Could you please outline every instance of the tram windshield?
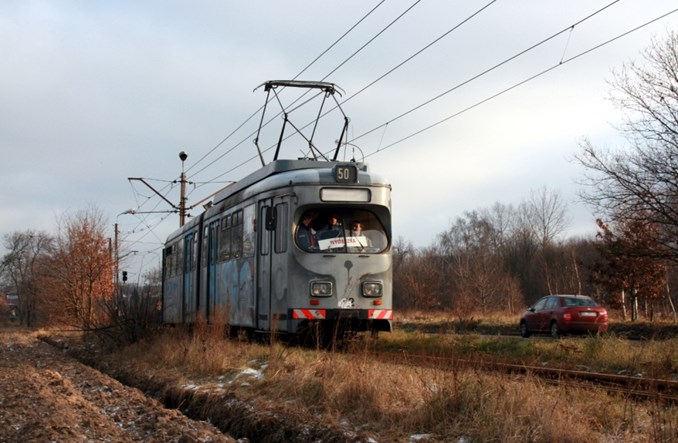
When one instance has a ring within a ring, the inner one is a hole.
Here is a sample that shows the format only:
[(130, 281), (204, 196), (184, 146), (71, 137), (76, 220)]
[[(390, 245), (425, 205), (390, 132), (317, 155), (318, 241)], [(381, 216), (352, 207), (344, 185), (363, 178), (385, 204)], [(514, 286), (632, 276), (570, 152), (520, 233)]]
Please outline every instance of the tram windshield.
[(329, 209), (310, 209), (303, 214), (298, 221), (295, 238), (298, 246), (307, 252), (328, 253), (381, 253), (388, 247), (388, 238), (383, 226), (375, 214), (367, 210), (351, 208)]

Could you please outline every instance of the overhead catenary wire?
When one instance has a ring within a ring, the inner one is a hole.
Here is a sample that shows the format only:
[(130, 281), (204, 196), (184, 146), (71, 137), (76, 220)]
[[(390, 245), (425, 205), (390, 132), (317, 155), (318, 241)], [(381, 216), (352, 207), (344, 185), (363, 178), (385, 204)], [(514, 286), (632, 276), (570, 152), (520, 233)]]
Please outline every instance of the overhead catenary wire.
[[(473, 105), (417, 131), (395, 142), (389, 144), (371, 153), (365, 155), (366, 158), (374, 155), (404, 141), (443, 123), (457, 116), (474, 108), (551, 71), (558, 67), (609, 44), (627, 35), (666, 17), (677, 10), (673, 10), (633, 28), (617, 36), (565, 60), (561, 60), (555, 65), (491, 96), (478, 102)], [(453, 87), (429, 100), (370, 130), (348, 141), (351, 143), (421, 108), (447, 94), (457, 89), (528, 52), (533, 50), (556, 37), (570, 30), (573, 26), (577, 26), (602, 12), (621, 0), (615, 0), (565, 28), (490, 68)], [(256, 154), (216, 177), (217, 179), (234, 171), (256, 159)], [(265, 152), (271, 150), (273, 146), (262, 151)], [(327, 111), (322, 117), (332, 111)]]
[(672, 14), (678, 12), (677, 8), (631, 29), (588, 49), (566, 59), (562, 59), (557, 63), (527, 78), (504, 89), (457, 112), (434, 123), (412, 133), (407, 136), (402, 138), (364, 156), (369, 157), (374, 155), (431, 129), (447, 121), (502, 95), (527, 83), (553, 70), (592, 52), (615, 41), (641, 29)]
[[(312, 61), (303, 68), (294, 78), (295, 79), (300, 76), (356, 28), (360, 24), (379, 8), (386, 0), (382, 0), (365, 14), (353, 25)], [(213, 152), (226, 142), (263, 109), (263, 105), (229, 134), (212, 148), (204, 155), (186, 169), (186, 172), (190, 171), (203, 161)], [(252, 136), (251, 134), (219, 157), (215, 161), (221, 159), (227, 154), (231, 152)], [(167, 196), (171, 187), (171, 183), (176, 182), (176, 180), (168, 182), (169, 184), (161, 188), (159, 192), (169, 191), (164, 195)], [(142, 208), (153, 196), (151, 196), (141, 203), (137, 200), (137, 207)], [(210, 164), (193, 174), (196, 175), (212, 165)], [(214, 182), (214, 179), (208, 182)], [(157, 203), (154, 210), (158, 205)], [(134, 187), (132, 187), (134, 192)]]
[[(381, 6), (386, 2), (382, 0), (365, 14), (327, 48), (317, 56), (298, 73), (293, 79), (297, 79), (299, 77), (314, 64), (319, 60), (363, 22)], [(185, 170), (190, 171), (212, 154), (217, 149), (227, 141), (261, 111), (262, 106), (237, 127), (229, 134), (195, 162)], [(139, 218), (139, 223), (136, 227), (143, 225), (149, 229), (139, 240), (145, 238), (150, 232), (162, 243), (153, 230), (169, 217), (170, 212), (157, 222), (153, 227), (148, 224), (148, 214)], [(160, 192), (165, 192), (165, 197), (167, 197), (172, 188), (172, 183), (177, 182), (174, 180), (161, 188)], [(138, 209), (147, 204), (154, 196), (152, 196), (141, 202), (135, 197)], [(247, 139), (244, 139), (214, 161), (217, 161), (240, 145)], [(153, 212), (161, 203), (159, 200), (152, 209)], [(207, 168), (203, 168), (193, 174), (196, 175)], [(132, 185), (133, 192), (137, 192), (136, 191)], [(195, 192), (195, 187), (190, 193)], [(217, 180), (209, 180), (213, 183)], [(417, 0), (416, 4), (422, 0)]]
[[(293, 78), (293, 80), (297, 79), (348, 35), (382, 5), (387, 0), (382, 0), (363, 16), (328, 47), (317, 56), (298, 73)], [(263, 105), (253, 113), (242, 123), (206, 153), (185, 170), (187, 173), (203, 161), (217, 149), (234, 135), (252, 119), (261, 112), (265, 105)], [(252, 134), (238, 144), (227, 152), (230, 152), (254, 134)], [(195, 175), (207, 168), (203, 168), (194, 173)], [(222, 155), (214, 161), (221, 159), (224, 156)]]
[[(345, 59), (335, 68), (323, 77), (321, 81), (326, 79), (358, 54), (372, 43), (388, 29), (400, 20), (416, 6), (422, 0), (417, 0), (408, 7), (373, 36), (357, 50), (353, 52), (350, 56)], [(194, 173), (194, 176), (204, 171), (233, 151), (244, 143), (249, 140), (255, 135), (257, 131), (253, 131), (229, 149), (213, 160), (212, 163), (206, 165)], [(261, 128), (265, 127), (282, 114), (278, 113), (262, 124)], [(246, 122), (239, 126), (238, 130), (255, 115), (266, 107), (266, 103), (261, 106), (257, 112), (248, 118)], [(306, 93), (302, 93), (291, 105), (293, 105), (299, 100), (304, 97)], [(220, 174), (217, 178), (224, 176), (226, 174)], [(372, 13), (376, 7), (368, 13), (368, 15)], [(271, 149), (266, 149), (262, 152), (267, 152)], [(303, 72), (309, 67), (308, 66), (301, 71)], [(295, 80), (300, 74), (294, 77)], [(354, 25), (351, 29), (352, 31), (355, 27)], [(227, 137), (229, 138), (235, 131)], [(335, 46), (336, 42), (331, 46)], [(341, 37), (342, 38), (347, 34)]]
[[(417, 110), (422, 108), (459, 88), (468, 84), (475, 80), (484, 76), (504, 65), (535, 49), (597, 15), (620, 1), (621, 0), (615, 0), (574, 23), (533, 45), (498, 63), (482, 72), (436, 96), (424, 102), (388, 121), (348, 141), (351, 143), (383, 127), (385, 128), (390, 124)], [(494, 0), (483, 6), (416, 52), (358, 91), (350, 96), (340, 103), (341, 106), (354, 98), (395, 71), (438, 42), (465, 23), (474, 18), (494, 3)], [(222, 177), (227, 174), (233, 172), (235, 167), (215, 177), (214, 180)], [(321, 119), (333, 111), (338, 107), (333, 107), (320, 116)], [(249, 159), (239, 165), (240, 167), (248, 163), (253, 159)], [(314, 122), (311, 122), (302, 127), (302, 129), (307, 127)], [(265, 152), (269, 151), (273, 146), (262, 151)], [(290, 135), (283, 140), (289, 139)]]
[[(567, 59), (562, 58), (557, 64), (546, 69), (510, 87), (496, 93), (456, 113), (438, 121), (392, 143), (380, 148), (373, 152), (366, 155), (367, 158), (388, 149), (459, 115), (487, 102), (551, 71), (557, 67), (566, 64), (606, 45), (665, 17), (676, 12), (676, 10), (672, 11), (636, 27), (615, 37)], [(430, 103), (433, 99), (426, 102), (371, 130), (351, 140), (354, 141), (366, 135), (371, 132), (380, 128)], [(257, 159), (256, 154), (253, 157), (240, 163), (214, 179), (213, 180), (233, 172), (251, 161)], [(518, 57), (532, 48), (529, 48), (500, 63), (502, 65)], [(618, 2), (618, 0), (608, 5), (595, 13), (576, 23), (578, 24), (605, 9)], [(572, 25), (556, 34), (559, 35), (568, 31), (571, 33), (575, 25)], [(448, 90), (444, 94), (451, 92), (469, 82), (467, 81)], [(344, 103), (356, 97), (357, 93), (345, 99)], [(473, 77), (470, 81), (487, 72), (485, 72)], [(496, 69), (497, 66), (489, 69)], [(437, 95), (434, 99), (440, 98)], [(535, 47), (543, 42), (539, 42)], [(358, 92), (362, 92), (365, 88)]]
[[(615, 0), (610, 3), (563, 29), (549, 36), (521, 51), (511, 56), (483, 71), (431, 98), (408, 110), (380, 125), (348, 141), (353, 142), (416, 111), (426, 106), (456, 90), (482, 77), (541, 46), (563, 34), (573, 29), (577, 26), (592, 18), (620, 1), (621, 0)], [(352, 96), (343, 101), (342, 105), (347, 101), (353, 98)]]
[[(600, 13), (621, 0), (615, 0), (573, 24), (537, 43), (467, 80), (384, 123), (354, 138), (349, 142), (353, 142), (417, 110), (422, 108), (461, 87), (479, 78), (521, 56), (531, 51)], [(397, 65), (344, 100), (341, 104), (348, 102), (429, 48), (466, 22), (475, 17), (495, 2), (497, 0), (492, 0), (463, 20), (432, 41)], [(326, 78), (353, 57), (375, 39), (413, 8), (421, 0), (418, 0), (369, 40), (331, 72)], [(256, 132), (253, 132), (213, 161), (218, 161), (253, 136)], [(232, 168), (205, 182), (212, 182), (221, 178), (248, 163), (251, 159), (239, 164), (237, 168)], [(321, 119), (337, 108), (335, 106), (322, 114)], [(196, 175), (212, 165), (207, 165), (193, 174)], [(262, 152), (267, 152), (272, 148), (268, 148)], [(267, 124), (275, 118), (274, 116)], [(302, 127), (306, 128), (308, 124)]]
[[(492, 0), (480, 8), (436, 38), (379, 77), (345, 100), (339, 105), (342, 105), (372, 86), (428, 49), (456, 30), (461, 26), (477, 16), (490, 6), (496, 2), (496, 0)], [(331, 74), (335, 72), (348, 61), (355, 56), (389, 28), (414, 8), (421, 0), (418, 0), (410, 6), (378, 32), (357, 50), (355, 51), (321, 80), (326, 80)], [(222, 158), (253, 135), (253, 133), (229, 150), (216, 159), (217, 160)], [(211, 180), (217, 180), (238, 168), (231, 168), (231, 169), (216, 176)], [(337, 109), (340, 106), (335, 106), (322, 114), (319, 118), (322, 118)], [(241, 167), (252, 160), (251, 159), (237, 165)], [(267, 124), (281, 114), (278, 114), (266, 122)], [(274, 147), (272, 146), (261, 152), (268, 152)], [(310, 122), (300, 129), (304, 129), (314, 122)], [(303, 93), (297, 100), (297, 101), (303, 97)], [(206, 167), (197, 172), (202, 172)], [(290, 135), (283, 140), (289, 139)], [(290, 106), (297, 102), (295, 101)]]

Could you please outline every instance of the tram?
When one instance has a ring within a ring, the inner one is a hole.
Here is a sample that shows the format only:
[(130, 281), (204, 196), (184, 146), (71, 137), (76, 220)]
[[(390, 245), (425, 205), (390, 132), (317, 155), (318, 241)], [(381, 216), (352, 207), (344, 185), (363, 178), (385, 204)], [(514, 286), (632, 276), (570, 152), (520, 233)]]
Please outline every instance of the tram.
[[(391, 331), (392, 311), (392, 266), (391, 185), (385, 178), (371, 171), (364, 162), (335, 160), (342, 143), (338, 143), (334, 158), (279, 159), (277, 150), (273, 161), (215, 195), (209, 207), (169, 236), (163, 248), (163, 279), (162, 304), (163, 322), (169, 324), (192, 324), (202, 318), (208, 321), (221, 321), (233, 331), (243, 330), (250, 334), (273, 334), (294, 338), (341, 339), (361, 331)], [(320, 88), (326, 95), (334, 92), (334, 85), (327, 83), (304, 83), (303, 87)], [(275, 81), (265, 85), (270, 89), (283, 86), (299, 87), (299, 82)]]

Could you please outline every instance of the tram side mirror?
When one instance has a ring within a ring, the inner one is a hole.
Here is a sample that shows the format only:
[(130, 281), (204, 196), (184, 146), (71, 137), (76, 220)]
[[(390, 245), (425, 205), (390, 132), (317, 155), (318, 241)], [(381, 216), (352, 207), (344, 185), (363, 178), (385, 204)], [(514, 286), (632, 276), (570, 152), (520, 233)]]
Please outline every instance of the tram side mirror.
[(275, 230), (276, 226), (277, 216), (275, 207), (267, 207), (266, 209), (265, 222), (265, 228), (270, 231)]

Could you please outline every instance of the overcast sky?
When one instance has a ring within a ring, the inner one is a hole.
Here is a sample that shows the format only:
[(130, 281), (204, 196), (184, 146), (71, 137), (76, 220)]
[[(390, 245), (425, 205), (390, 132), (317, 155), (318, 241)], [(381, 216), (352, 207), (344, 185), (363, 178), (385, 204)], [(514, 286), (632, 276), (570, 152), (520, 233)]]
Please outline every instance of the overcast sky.
[[(588, 17), (612, 1), (487, 0), (456, 2), (437, 0), (257, 1), (61, 1), (2, 0), (0, 4), (0, 185), (0, 235), (27, 228), (56, 233), (56, 218), (95, 205), (105, 213), (112, 230), (117, 220), (127, 249), (139, 251), (137, 261), (157, 262), (162, 240), (179, 225), (177, 214), (118, 215), (133, 207), (156, 212), (169, 207), (139, 182), (129, 183), (127, 177), (143, 177), (178, 204), (178, 186), (167, 187), (181, 173), (180, 150), (188, 152), (189, 205), (260, 167), (252, 141), (259, 115), (231, 134), (264, 103), (265, 92), (253, 89), (268, 79), (293, 79), (306, 68), (298, 79), (333, 81), (345, 91), (343, 110), (351, 120), (349, 138), (367, 158), (370, 168), (393, 182), (393, 235), (426, 247), (463, 212), (487, 207), (496, 202), (517, 205), (540, 187), (559, 191), (567, 202), (572, 220), (567, 236), (595, 232), (592, 213), (576, 199), (581, 168), (571, 161), (583, 136), (599, 146), (624, 146), (614, 127), (621, 115), (608, 100), (612, 71), (639, 57), (640, 51), (678, 25), (677, 12), (587, 54), (576, 56), (678, 7), (676, 0), (623, 0), (530, 51), (464, 85), (468, 80)], [(325, 116), (317, 145), (330, 146), (342, 129), (337, 112)], [(446, 33), (442, 39), (365, 90), (372, 83)], [(553, 70), (485, 102), (481, 102), (553, 66)], [(391, 120), (452, 88), (448, 94), (400, 119)], [(314, 63), (310, 64), (364, 16), (364, 20)], [(286, 158), (304, 155), (302, 146), (282, 152)], [(413, 137), (405, 138), (450, 116), (454, 117)], [(275, 143), (275, 135), (266, 133), (263, 148)], [(284, 91), (283, 98), (293, 100), (297, 93)]]

